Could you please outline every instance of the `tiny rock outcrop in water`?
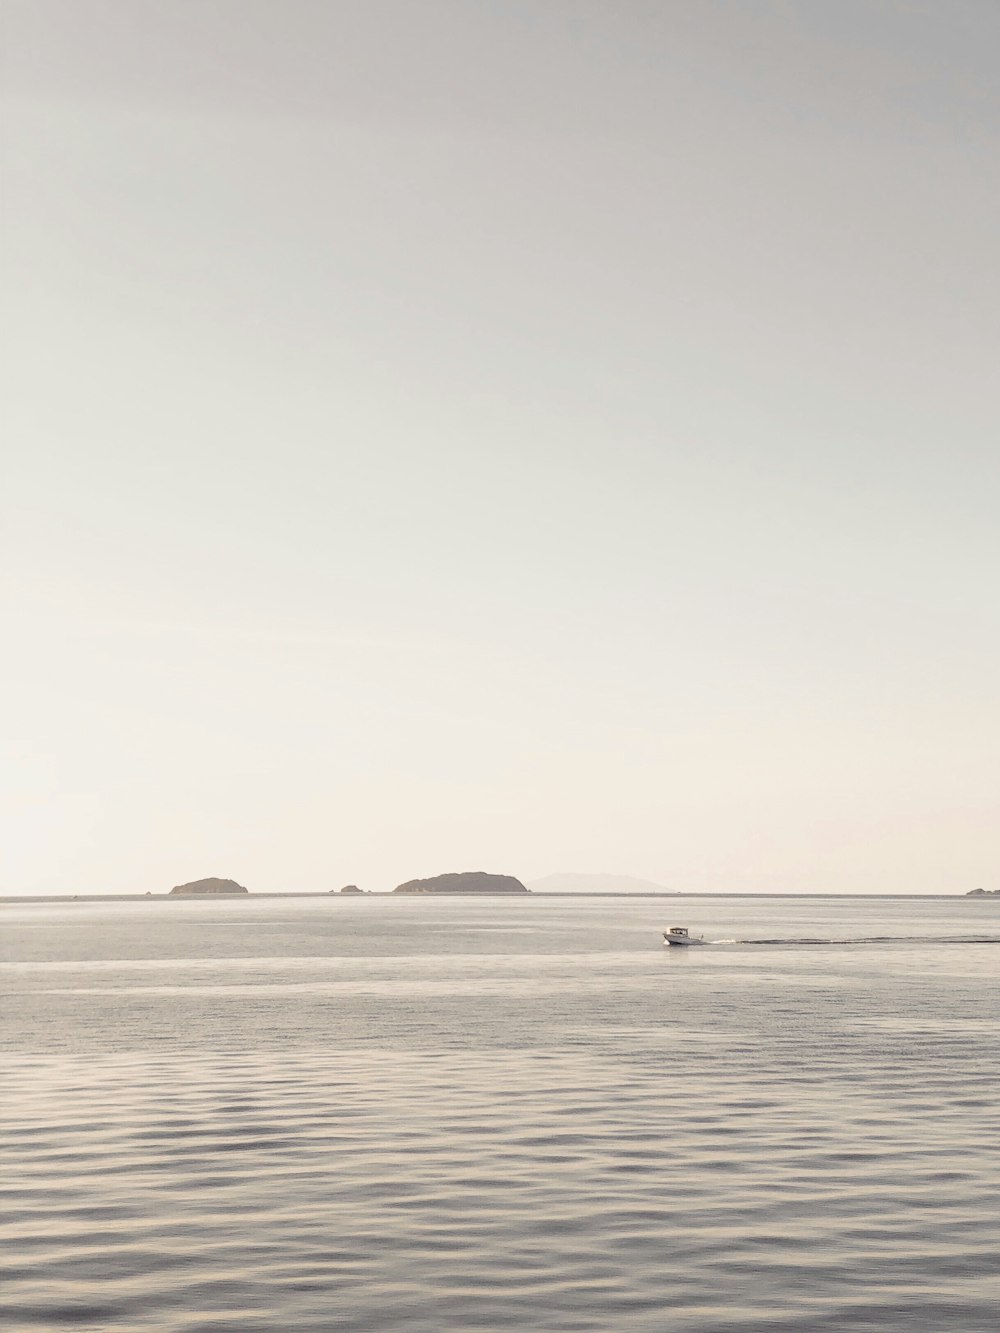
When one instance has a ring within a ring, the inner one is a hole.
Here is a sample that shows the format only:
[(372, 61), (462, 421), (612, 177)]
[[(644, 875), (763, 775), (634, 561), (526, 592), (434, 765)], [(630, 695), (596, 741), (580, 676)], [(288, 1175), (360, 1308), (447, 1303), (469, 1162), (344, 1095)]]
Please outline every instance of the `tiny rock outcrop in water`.
[(513, 876), (481, 872), (470, 872), (448, 873), (432, 877), (404, 882), (394, 889), (393, 893), (478, 893), (497, 894), (528, 893), (526, 886)]
[(210, 877), (174, 887), (170, 891), (170, 895), (210, 895), (247, 894), (248, 890), (233, 880)]
[[(338, 892), (342, 894), (360, 894), (364, 891), (355, 885), (350, 884), (342, 887)], [(330, 890), (331, 893), (336, 892), (335, 890)]]

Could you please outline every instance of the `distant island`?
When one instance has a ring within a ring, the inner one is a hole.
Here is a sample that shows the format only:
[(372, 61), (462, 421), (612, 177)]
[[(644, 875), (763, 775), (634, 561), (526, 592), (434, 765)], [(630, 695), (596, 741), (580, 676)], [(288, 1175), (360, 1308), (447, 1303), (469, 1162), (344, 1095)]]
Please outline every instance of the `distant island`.
[(479, 872), (448, 873), (428, 878), (411, 880), (398, 885), (392, 892), (399, 894), (496, 894), (529, 893), (527, 887), (513, 876)]
[(245, 894), (249, 892), (247, 888), (243, 887), (233, 880), (210, 877), (174, 887), (169, 891), (170, 895), (180, 895), (191, 896)]
[(339, 891), (333, 889), (329, 890), (330, 893), (334, 893), (338, 892), (342, 894), (360, 894), (364, 891), (355, 885), (350, 884), (342, 887)]
[(612, 894), (667, 894), (679, 892), (656, 883), (632, 876), (601, 873), (555, 873), (529, 883), (530, 891), (541, 893)]
[(979, 897), (988, 896), (996, 896), (1000, 897), (1000, 889), (994, 890), (986, 890), (982, 888), (978, 888), (967, 892), (966, 896), (975, 896)]

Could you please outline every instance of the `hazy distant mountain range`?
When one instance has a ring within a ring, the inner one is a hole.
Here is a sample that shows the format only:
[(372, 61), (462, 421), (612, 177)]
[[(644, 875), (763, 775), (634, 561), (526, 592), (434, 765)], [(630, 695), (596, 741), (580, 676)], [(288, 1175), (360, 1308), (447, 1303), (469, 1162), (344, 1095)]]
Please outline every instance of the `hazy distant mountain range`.
[(678, 892), (659, 884), (639, 878), (625, 875), (582, 873), (557, 873), (529, 882), (528, 886), (533, 892), (550, 893), (628, 893), (641, 894)]

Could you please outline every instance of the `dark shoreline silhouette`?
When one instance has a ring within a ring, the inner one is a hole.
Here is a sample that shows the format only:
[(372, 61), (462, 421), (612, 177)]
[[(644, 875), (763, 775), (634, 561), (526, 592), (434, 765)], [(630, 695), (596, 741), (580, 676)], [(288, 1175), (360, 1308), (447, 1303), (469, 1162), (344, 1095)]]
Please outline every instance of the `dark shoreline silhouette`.
[(512, 876), (481, 872), (469, 872), (447, 873), (423, 879), (416, 879), (402, 883), (392, 891), (396, 894), (526, 894), (530, 892), (521, 881)]
[(236, 894), (245, 895), (249, 893), (248, 889), (240, 885), (235, 880), (210, 877), (176, 886), (169, 891), (170, 895), (183, 895), (187, 896), (204, 895), (231, 895)]
[[(547, 892), (536, 890), (526, 890), (527, 897), (552, 899), (596, 899), (613, 898), (642, 900), (687, 898), (692, 899), (732, 899), (736, 900), (775, 899), (818, 901), (827, 900), (855, 901), (872, 900), (954, 901), (974, 895), (949, 893), (764, 893), (708, 892), (619, 893), (611, 892)], [(176, 895), (149, 892), (123, 893), (44, 894), (0, 895), (0, 904), (95, 902), (161, 902), (171, 900), (211, 901), (220, 898), (240, 901), (301, 899), (310, 898), (339, 901), (341, 894), (314, 890), (303, 891)], [(393, 896), (393, 891), (373, 891), (364, 893), (364, 897)], [(462, 891), (448, 896), (484, 897), (488, 894)], [(985, 893), (974, 897), (1000, 896)], [(347, 901), (356, 896), (348, 894)]]

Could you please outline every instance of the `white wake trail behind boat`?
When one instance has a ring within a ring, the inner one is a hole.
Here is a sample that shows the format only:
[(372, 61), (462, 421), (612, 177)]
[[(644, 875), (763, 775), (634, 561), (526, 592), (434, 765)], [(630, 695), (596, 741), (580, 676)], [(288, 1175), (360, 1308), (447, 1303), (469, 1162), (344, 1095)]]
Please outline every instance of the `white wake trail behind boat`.
[(931, 936), (913, 935), (909, 936), (804, 937), (740, 938), (706, 940), (705, 944), (749, 946), (824, 946), (883, 945), (925, 943), (929, 945), (966, 945), (971, 944), (1000, 945), (1000, 936), (986, 935), (956, 935), (952, 936), (936, 935)]

